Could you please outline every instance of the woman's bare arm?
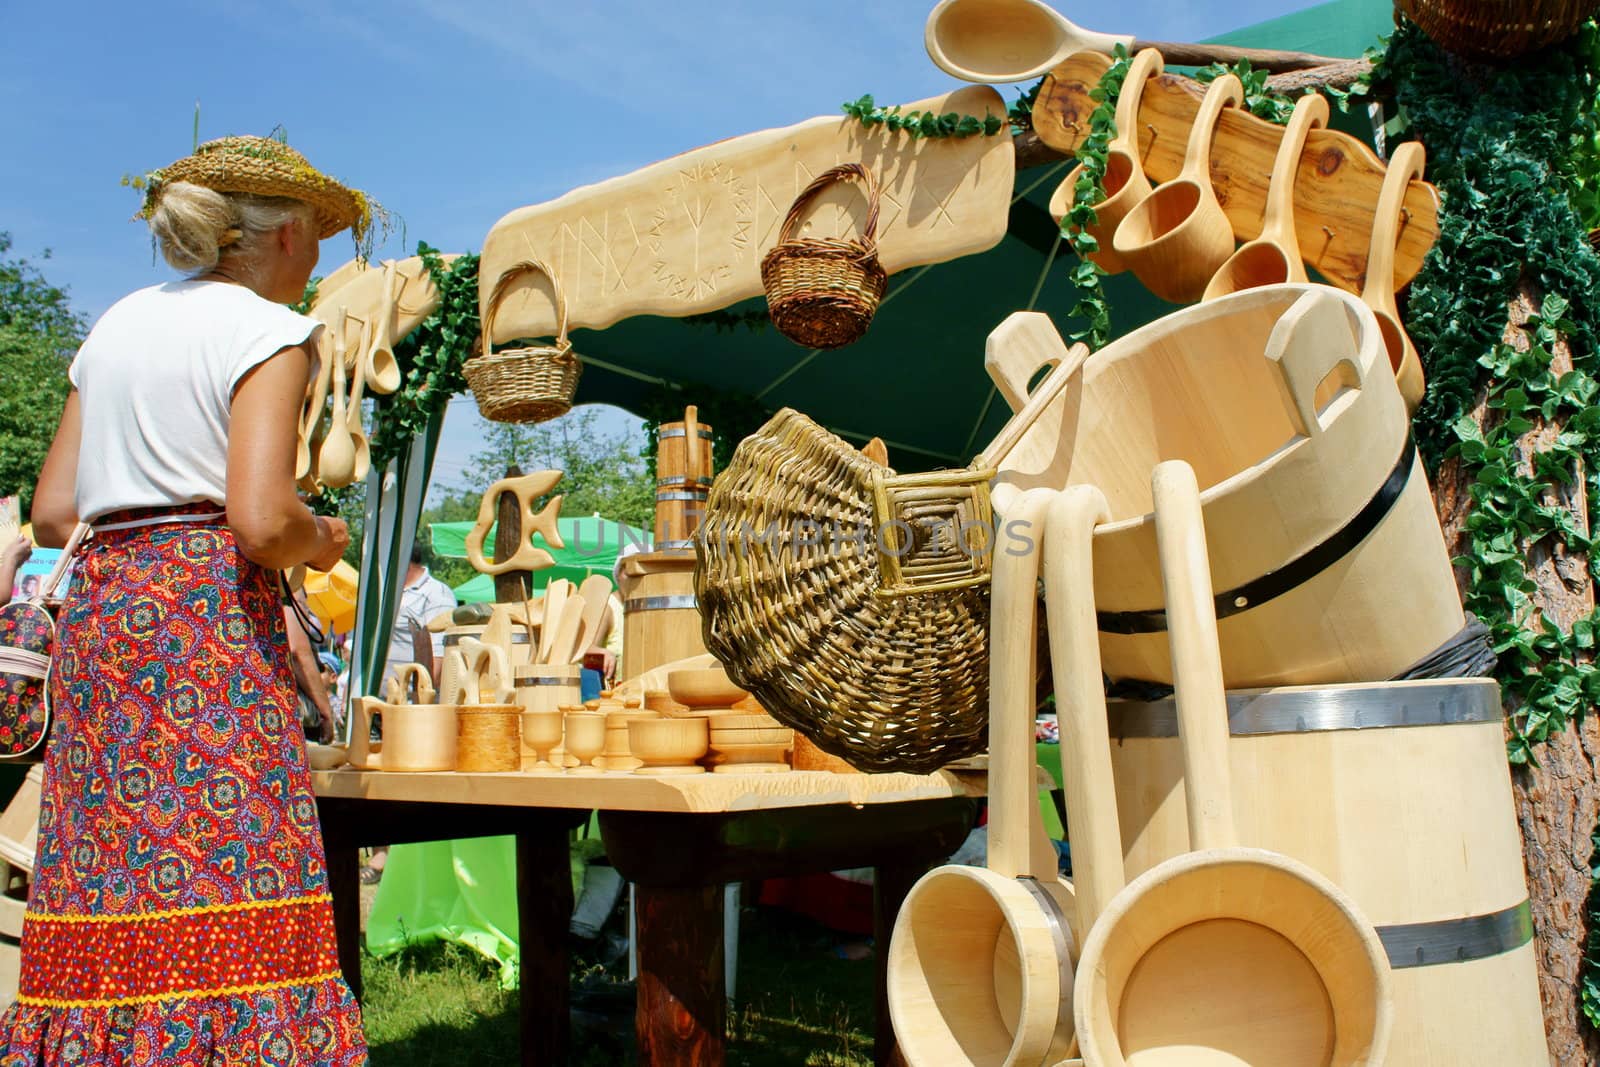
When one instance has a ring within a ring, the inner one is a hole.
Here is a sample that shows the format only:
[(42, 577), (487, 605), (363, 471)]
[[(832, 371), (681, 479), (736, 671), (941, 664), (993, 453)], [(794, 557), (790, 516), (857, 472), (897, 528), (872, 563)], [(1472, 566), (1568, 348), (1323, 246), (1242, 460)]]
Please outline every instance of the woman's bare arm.
[(232, 402), (227, 463), (226, 511), (229, 523), (246, 558), (262, 566), (277, 569), (308, 563), (320, 569), (329, 569), (342, 553), (349, 537), (342, 521), (313, 515), (295, 493), (294, 465), (299, 418), (312, 357), (307, 344), (284, 349), (248, 372), (236, 388)]
[(69, 391), (61, 419), (39, 476), (33, 498), (30, 517), (36, 541), (43, 547), (61, 547), (65, 545), (78, 521), (75, 494), (75, 483), (81, 435), (81, 414), (78, 391)]

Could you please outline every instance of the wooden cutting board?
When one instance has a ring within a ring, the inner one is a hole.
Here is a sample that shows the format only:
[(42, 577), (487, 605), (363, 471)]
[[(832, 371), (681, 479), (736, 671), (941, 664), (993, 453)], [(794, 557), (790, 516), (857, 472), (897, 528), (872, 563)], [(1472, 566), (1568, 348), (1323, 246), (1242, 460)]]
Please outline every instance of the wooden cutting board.
[[(721, 141), (505, 216), (493, 226), (484, 244), (480, 268), (481, 311), (496, 280), (515, 263), (533, 256), (551, 265), (564, 289), (572, 327), (600, 328), (637, 313), (680, 316), (716, 310), (761, 293), (760, 261), (776, 241), (784, 218), (795, 197), (817, 174), (841, 162), (858, 161), (871, 167), (883, 188), (879, 236), (881, 261), (888, 273), (986, 250), (1004, 237), (1013, 189), (1014, 151), (1010, 135), (956, 139), (914, 139), (879, 126), (869, 130), (852, 118), (834, 116)], [(494, 341), (554, 335), (556, 319), (547, 281), (529, 276), (512, 285), (494, 321)], [(809, 213), (803, 235), (828, 236), (859, 233), (866, 205), (857, 182), (832, 187)], [(1006, 103), (991, 86), (973, 86), (905, 108), (1004, 117)]]

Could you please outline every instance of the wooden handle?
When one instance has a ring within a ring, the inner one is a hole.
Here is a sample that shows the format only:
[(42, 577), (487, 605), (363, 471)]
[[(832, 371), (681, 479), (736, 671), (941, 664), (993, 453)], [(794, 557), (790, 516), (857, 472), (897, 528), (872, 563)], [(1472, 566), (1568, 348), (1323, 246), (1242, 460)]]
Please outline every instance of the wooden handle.
[(317, 344), (318, 362), (314, 376), (309, 386), (309, 397), (303, 409), (297, 446), (296, 480), (304, 478), (311, 473), (311, 437), (321, 417), (331, 384), (332, 366), (331, 343), (329, 336), (329, 327), (325, 326), (318, 334)]
[(852, 179), (861, 181), (865, 185), (868, 210), (862, 233), (862, 243), (870, 250), (875, 249), (875, 240), (879, 217), (880, 195), (876, 180), (871, 170), (859, 163), (848, 163), (833, 167), (819, 175), (799, 194), (787, 213), (779, 235), (779, 244), (793, 240), (802, 211), (827, 187), (837, 181)]
[[(462, 659), (462, 669), (459, 674), (462, 698), (458, 703), (467, 704), (492, 703), (512, 703), (513, 674), (504, 650), (471, 637), (464, 637), (457, 647)], [(483, 700), (484, 683), (488, 683), (489, 699)]]
[(689, 483), (696, 484), (700, 476), (698, 460), (699, 456), (697, 406), (690, 405), (685, 407), (684, 420), (684, 435), (686, 455), (686, 478)]
[[(418, 705), (427, 705), (435, 703), (435, 693), (429, 669), (423, 665), (415, 663), (405, 663), (396, 668), (393, 680), (397, 687), (396, 695), (390, 702), (399, 705), (410, 703)], [(414, 691), (415, 695), (413, 700), (410, 694)]]
[(1422, 178), (1425, 165), (1425, 148), (1420, 142), (1410, 141), (1396, 147), (1390, 160), (1376, 206), (1362, 292), (1363, 301), (1373, 305), (1369, 296), (1383, 295), (1390, 304), (1395, 291), (1394, 262), (1400, 227), (1403, 200), (1411, 180)]
[(1360, 389), (1364, 380), (1364, 369), (1359, 365), (1355, 340), (1343, 302), (1332, 291), (1313, 289), (1306, 292), (1279, 318), (1269, 337), (1264, 355), (1277, 366), (1280, 396), (1299, 436), (1318, 437), (1324, 430), (1315, 400), (1320, 385), (1330, 374), (1339, 373), (1341, 384)]
[(360, 339), (358, 345), (359, 356), (355, 362), (346, 409), (346, 424), (352, 436), (362, 436), (362, 412), (361, 407), (365, 389), (366, 376), (369, 363), (365, 355), (369, 348), (371, 337), (371, 325), (367, 320), (359, 319), (360, 325)]
[[(562, 471), (541, 471), (520, 477), (503, 479), (492, 484), (482, 498), (477, 520), (465, 539), (465, 548), (470, 564), (482, 574), (496, 575), (513, 570), (536, 570), (553, 566), (555, 561), (548, 551), (532, 546), (532, 536), (536, 531), (554, 548), (565, 548), (557, 525), (562, 497), (558, 495), (536, 514), (532, 509), (533, 502), (553, 488), (561, 479)], [(483, 556), (483, 543), (496, 518), (499, 497), (502, 492), (509, 492), (516, 496), (520, 508), (522, 543), (508, 560), (492, 563)]]
[(1137, 159), (1139, 141), (1137, 117), (1145, 86), (1150, 79), (1165, 72), (1161, 53), (1154, 49), (1146, 48), (1138, 51), (1131, 61), (1118, 98), (1115, 113), (1115, 135), (1106, 150), (1122, 147)]
[(886, 443), (881, 438), (873, 436), (861, 449), (862, 454), (867, 458), (880, 466), (889, 467), (889, 460)]
[(353, 768), (368, 770), (382, 770), (382, 749), (375, 753), (371, 749), (370, 737), (372, 714), (370, 704), (374, 702), (369, 697), (358, 697), (352, 702), (350, 743), (347, 754), (347, 760)]
[(542, 273), (549, 279), (557, 316), (556, 347), (565, 355), (571, 347), (567, 334), (568, 329), (567, 306), (562, 289), (555, 275), (544, 263), (535, 257), (514, 264), (497, 279), (491, 293), (481, 325), (484, 356), (492, 355), (494, 318), (512, 283), (526, 274)]
[(994, 557), (991, 593), (988, 868), (1007, 878), (1030, 876), (1054, 880), (1055, 869), (1038, 870), (1032, 851), (1033, 822), (1039, 818), (1034, 733), (1037, 582), (1040, 562), (1039, 539), (1044, 534), (1046, 513), (1055, 491), (1035, 488), (1023, 493), (1007, 517), (1007, 530), (1019, 523), (1035, 543), (1024, 553), (1020, 544), (998, 545)]
[(1095, 526), (1110, 519), (1109, 507), (1101, 491), (1091, 486), (1075, 484), (1050, 504), (1044, 550), (1046, 601), (1053, 677), (1055, 681), (1069, 838), (1072, 845), (1077, 921), (1077, 942), (1080, 946), (1100, 914), (1125, 883), (1120, 827), (1116, 805), (1094, 595), (1092, 545)]
[(1185, 160), (1177, 180), (1187, 180), (1209, 185), (1211, 145), (1217, 122), (1224, 108), (1228, 106), (1240, 106), (1243, 101), (1242, 85), (1237, 77), (1231, 74), (1225, 74), (1215, 79), (1208, 88), (1199, 108), (1187, 142)]
[(1262, 238), (1270, 236), (1282, 247), (1293, 252), (1297, 265), (1299, 260), (1294, 224), (1294, 186), (1306, 140), (1311, 130), (1325, 126), (1329, 116), (1328, 100), (1320, 94), (1307, 94), (1297, 100), (1277, 151), (1269, 183), (1262, 232)]
[(985, 370), (1013, 412), (1019, 412), (1025, 407), (1030, 395), (1029, 385), (1041, 369), (1058, 367), (1070, 358), (1071, 352), (1055, 328), (1049, 316), (1040, 312), (1022, 311), (1012, 313), (990, 333), (986, 341), (984, 363)]
[(456, 647), (446, 649), (441, 668), (441, 679), (448, 678), (453, 679), (453, 684), (439, 692), (438, 696), (440, 704), (456, 706), (469, 703), (476, 703), (478, 685), (476, 677), (472, 677), (470, 694), (468, 689), (467, 676), (471, 673), (466, 666), (466, 658), (459, 643)]
[(1253, 68), (1275, 72), (1301, 70), (1347, 63), (1346, 59), (1293, 51), (1248, 48), (1226, 45), (1134, 40), (1133, 48), (1157, 50), (1171, 65), (1201, 67), (1216, 63), (1232, 66), (1242, 61), (1248, 61)]
[(1199, 487), (1192, 468), (1180, 459), (1160, 463), (1152, 474), (1152, 492), (1172, 662), (1191, 848), (1197, 850), (1233, 847), (1238, 842), (1233, 821), (1227, 751), (1229, 733), (1227, 709)]

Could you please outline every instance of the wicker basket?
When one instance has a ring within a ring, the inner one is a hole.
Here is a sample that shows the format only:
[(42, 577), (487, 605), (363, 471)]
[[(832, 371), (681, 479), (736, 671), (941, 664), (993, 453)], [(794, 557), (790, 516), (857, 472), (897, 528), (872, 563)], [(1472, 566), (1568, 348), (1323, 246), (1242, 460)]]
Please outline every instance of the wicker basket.
[[(570, 410), (582, 370), (581, 360), (572, 352), (567, 336), (567, 312), (565, 299), (555, 275), (541, 262), (530, 260), (516, 263), (495, 282), (481, 327), (483, 353), (466, 361), (463, 370), (483, 416), (490, 421), (506, 423), (538, 423), (561, 416)], [(558, 318), (557, 334), (554, 346), (535, 346), (493, 351), (493, 319), (510, 286), (519, 276), (543, 272), (550, 280)]]
[[(885, 529), (874, 497), (902, 509), (899, 519), (930, 508), (937, 514), (987, 516), (986, 482), (977, 474), (927, 476), (920, 491), (794, 410), (784, 409), (739, 446), (730, 465), (713, 484), (696, 549), (695, 586), (707, 649), (722, 661), (734, 682), (752, 693), (771, 715), (862, 770), (927, 772), (983, 749), (988, 709), (988, 594), (980, 568), (954, 576), (947, 567), (903, 567), (894, 588), (887, 588), (876, 531)], [(886, 482), (900, 491), (878, 495)]]
[[(763, 258), (761, 271), (772, 320), (780, 332), (797, 343), (812, 349), (835, 349), (853, 343), (865, 333), (883, 297), (888, 279), (877, 257), (876, 235), (879, 213), (879, 191), (870, 169), (855, 163), (836, 166), (818, 176), (797, 196), (784, 221), (777, 244)], [(794, 237), (803, 211), (829, 184), (853, 178), (865, 184), (868, 210), (860, 239)]]
[(1568, 39), (1600, 6), (1600, 0), (1396, 0), (1396, 7), (1446, 50), (1474, 59), (1509, 59)]

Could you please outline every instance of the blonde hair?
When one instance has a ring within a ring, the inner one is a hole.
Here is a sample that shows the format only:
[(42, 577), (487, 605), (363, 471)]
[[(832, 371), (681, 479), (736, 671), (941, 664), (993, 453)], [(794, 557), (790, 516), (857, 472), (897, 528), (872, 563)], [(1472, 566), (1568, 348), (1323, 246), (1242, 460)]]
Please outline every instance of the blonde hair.
[(314, 209), (305, 202), (285, 197), (265, 197), (239, 193), (222, 193), (190, 182), (176, 181), (164, 187), (149, 219), (149, 226), (159, 244), (164, 259), (176, 270), (193, 276), (214, 270), (224, 255), (241, 263), (247, 272), (255, 267), (264, 248), (264, 237), (296, 218), (315, 227)]

